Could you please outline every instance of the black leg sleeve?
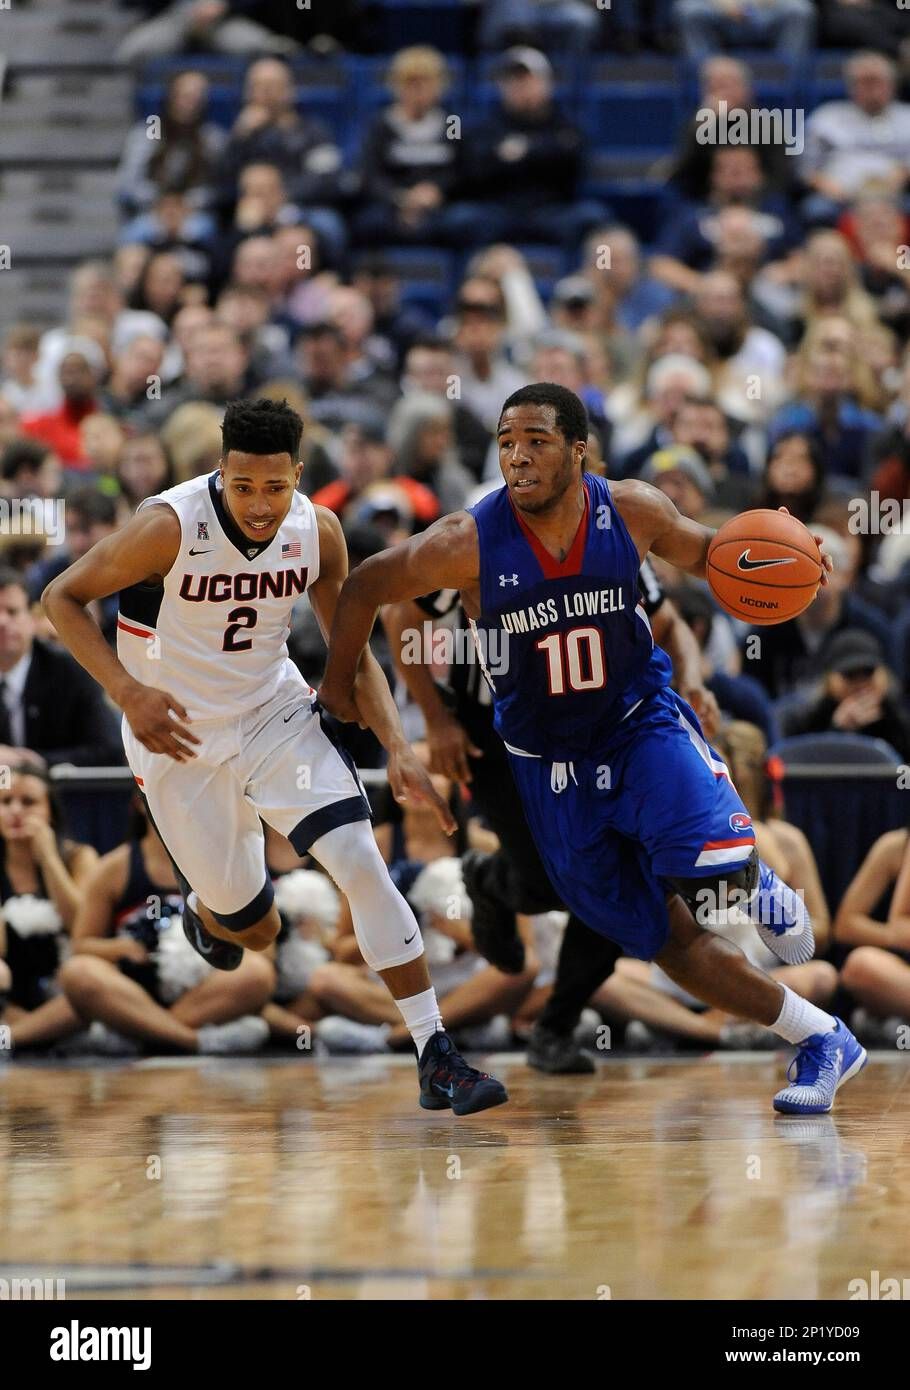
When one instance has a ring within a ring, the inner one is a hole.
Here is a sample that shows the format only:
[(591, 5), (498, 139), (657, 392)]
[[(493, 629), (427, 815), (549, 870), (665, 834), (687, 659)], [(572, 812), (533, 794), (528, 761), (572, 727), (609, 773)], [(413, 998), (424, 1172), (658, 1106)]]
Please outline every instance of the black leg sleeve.
[(616, 961), (622, 953), (619, 946), (587, 926), (575, 915), (571, 913), (562, 941), (553, 991), (540, 1017), (540, 1025), (560, 1034), (568, 1034), (576, 1027), (583, 1008), (592, 994), (612, 972)]

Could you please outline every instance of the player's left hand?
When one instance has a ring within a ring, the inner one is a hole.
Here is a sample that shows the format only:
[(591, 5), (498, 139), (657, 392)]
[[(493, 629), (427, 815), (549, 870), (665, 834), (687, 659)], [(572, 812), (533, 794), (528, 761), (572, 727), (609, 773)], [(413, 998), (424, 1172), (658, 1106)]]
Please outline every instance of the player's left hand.
[[(823, 568), (820, 582), (822, 586), (827, 585), (829, 573), (833, 572), (833, 560), (830, 554), (823, 549), (823, 537), (818, 535), (812, 535), (819, 548)], [(785, 514), (789, 515), (789, 509), (785, 506), (781, 506), (777, 509)]]
[(709, 741), (713, 739), (720, 728), (721, 716), (717, 700), (712, 691), (703, 684), (684, 686), (679, 689), (680, 695), (692, 708), (697, 716), (705, 736)]
[(361, 716), (353, 695), (353, 690), (344, 691), (324, 680), (317, 692), (317, 698), (321, 706), (329, 713), (343, 722), (356, 723), (361, 723)]
[(436, 790), (428, 772), (408, 744), (404, 744), (390, 751), (387, 768), (387, 775), (394, 798), (400, 804), (419, 802), (425, 803), (432, 808), (442, 828), (448, 836), (453, 834), (457, 827), (456, 822), (449, 807)]

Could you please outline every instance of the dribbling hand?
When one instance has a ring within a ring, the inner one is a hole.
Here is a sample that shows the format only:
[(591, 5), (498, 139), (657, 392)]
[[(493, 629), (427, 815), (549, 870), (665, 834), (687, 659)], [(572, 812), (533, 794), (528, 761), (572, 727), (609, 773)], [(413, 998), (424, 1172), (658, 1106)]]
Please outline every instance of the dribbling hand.
[(388, 781), (395, 799), (400, 804), (419, 802), (427, 804), (434, 812), (442, 828), (447, 835), (452, 835), (458, 826), (448, 806), (436, 790), (427, 771), (408, 745), (390, 752), (387, 767)]
[[(122, 708), (132, 731), (139, 742), (151, 752), (166, 754), (180, 763), (196, 756), (189, 744), (199, 744), (199, 740), (178, 720), (189, 721), (184, 707), (166, 692), (137, 683), (136, 687), (124, 700)], [(171, 717), (171, 710), (178, 718)]]

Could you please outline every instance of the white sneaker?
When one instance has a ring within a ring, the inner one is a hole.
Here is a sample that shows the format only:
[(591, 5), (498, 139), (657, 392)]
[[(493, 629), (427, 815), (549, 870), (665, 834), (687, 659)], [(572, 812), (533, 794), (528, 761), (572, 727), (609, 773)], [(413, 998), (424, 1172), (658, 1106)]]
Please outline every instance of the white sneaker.
[(787, 964), (801, 964), (813, 959), (815, 947), (812, 922), (801, 895), (784, 883), (764, 861), (760, 861), (759, 885), (746, 909), (764, 945), (782, 961)]
[(265, 1020), (259, 1016), (247, 1015), (226, 1023), (205, 1025), (198, 1029), (198, 1049), (200, 1054), (211, 1055), (220, 1055), (257, 1052), (263, 1047), (269, 1036), (269, 1027)]
[(334, 1014), (322, 1020), (316, 1025), (317, 1039), (325, 1045), (331, 1054), (366, 1054), (388, 1052), (387, 1038), (391, 1025), (367, 1025)]

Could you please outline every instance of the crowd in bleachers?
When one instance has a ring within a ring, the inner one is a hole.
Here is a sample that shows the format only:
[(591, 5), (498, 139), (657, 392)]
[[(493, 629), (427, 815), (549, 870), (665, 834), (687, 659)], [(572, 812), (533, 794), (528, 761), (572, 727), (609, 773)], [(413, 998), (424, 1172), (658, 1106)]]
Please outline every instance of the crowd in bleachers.
[[(335, 36), (306, 50), (266, 7), (219, 1), (152, 7), (124, 48), (136, 71), (136, 125), (126, 132), (118, 180), (116, 252), (76, 268), (59, 323), (44, 332), (24, 323), (6, 333), (0, 366), (0, 492), (5, 499), (67, 500), (64, 544), (20, 532), (0, 535), (0, 760), (21, 769), (0, 795), (0, 1006), (18, 1047), (91, 1035), (100, 1049), (124, 1034), (164, 1048), (212, 1050), (312, 1034), (326, 1045), (385, 1049), (406, 1044), (391, 1002), (359, 960), (344, 903), (312, 887), (273, 836), (269, 864), (286, 894), (286, 930), (274, 962), (257, 959), (226, 1002), (170, 932), (173, 905), (148, 924), (147, 894), (166, 903), (177, 887), (154, 829), (137, 823), (129, 843), (104, 855), (64, 838), (47, 767), (122, 763), (115, 711), (60, 645), (37, 604), (44, 585), (157, 491), (218, 466), (223, 407), (239, 395), (287, 399), (305, 420), (302, 490), (342, 518), (354, 562), (474, 500), (499, 479), (493, 432), (504, 397), (527, 381), (553, 380), (577, 392), (589, 410), (591, 470), (654, 483), (687, 515), (712, 526), (746, 508), (785, 506), (821, 536), (836, 565), (831, 581), (799, 620), (751, 631), (719, 610), (705, 587), (656, 561), (663, 587), (695, 634), (724, 723), (716, 732), (751, 792), (765, 857), (812, 901), (821, 956), (794, 985), (822, 1004), (846, 985), (873, 1035), (910, 1013), (910, 851), (904, 829), (877, 840), (842, 902), (827, 901), (808, 839), (776, 815), (761, 769), (781, 737), (826, 733), (883, 741), (894, 764), (910, 762), (910, 123), (899, 35), (878, 4), (766, 3), (764, 34), (711, 0), (644, 7), (653, 31), (677, 32), (680, 65), (656, 67), (652, 84), (628, 84), (604, 50), (608, 37), (641, 51), (648, 32), (579, 0), (484, 5), (474, 55), (421, 43), (383, 52), (356, 49), (358, 4), (339, 5)], [(544, 1005), (560, 914), (527, 921), (525, 971), (506, 976), (472, 950), (469, 901), (455, 921), (439, 905), (463, 884), (448, 842), (378, 806), (377, 832), (399, 883), (422, 915), (446, 1024), (471, 1043), (523, 1037)], [(631, 962), (595, 996), (593, 1018), (706, 1042), (743, 1041), (732, 1020), (694, 1011), (655, 975)], [(705, 143), (705, 114), (771, 108), (806, 113), (800, 149), (754, 134), (749, 143)], [(291, 654), (315, 685), (325, 656), (305, 600), (292, 628)], [(171, 1022), (116, 1013), (116, 971), (140, 978)], [(447, 787), (462, 818), (462, 849), (489, 839), (464, 790)], [(875, 46), (821, 59), (818, 36)], [(115, 595), (94, 612), (109, 641), (116, 641)], [(906, 526), (876, 525), (885, 503), (908, 504)], [(266, 1021), (243, 1042), (225, 1027), (252, 1014)], [(376, 749), (360, 738), (357, 760), (376, 764)], [(420, 714), (409, 706), (405, 728), (420, 737)]]

